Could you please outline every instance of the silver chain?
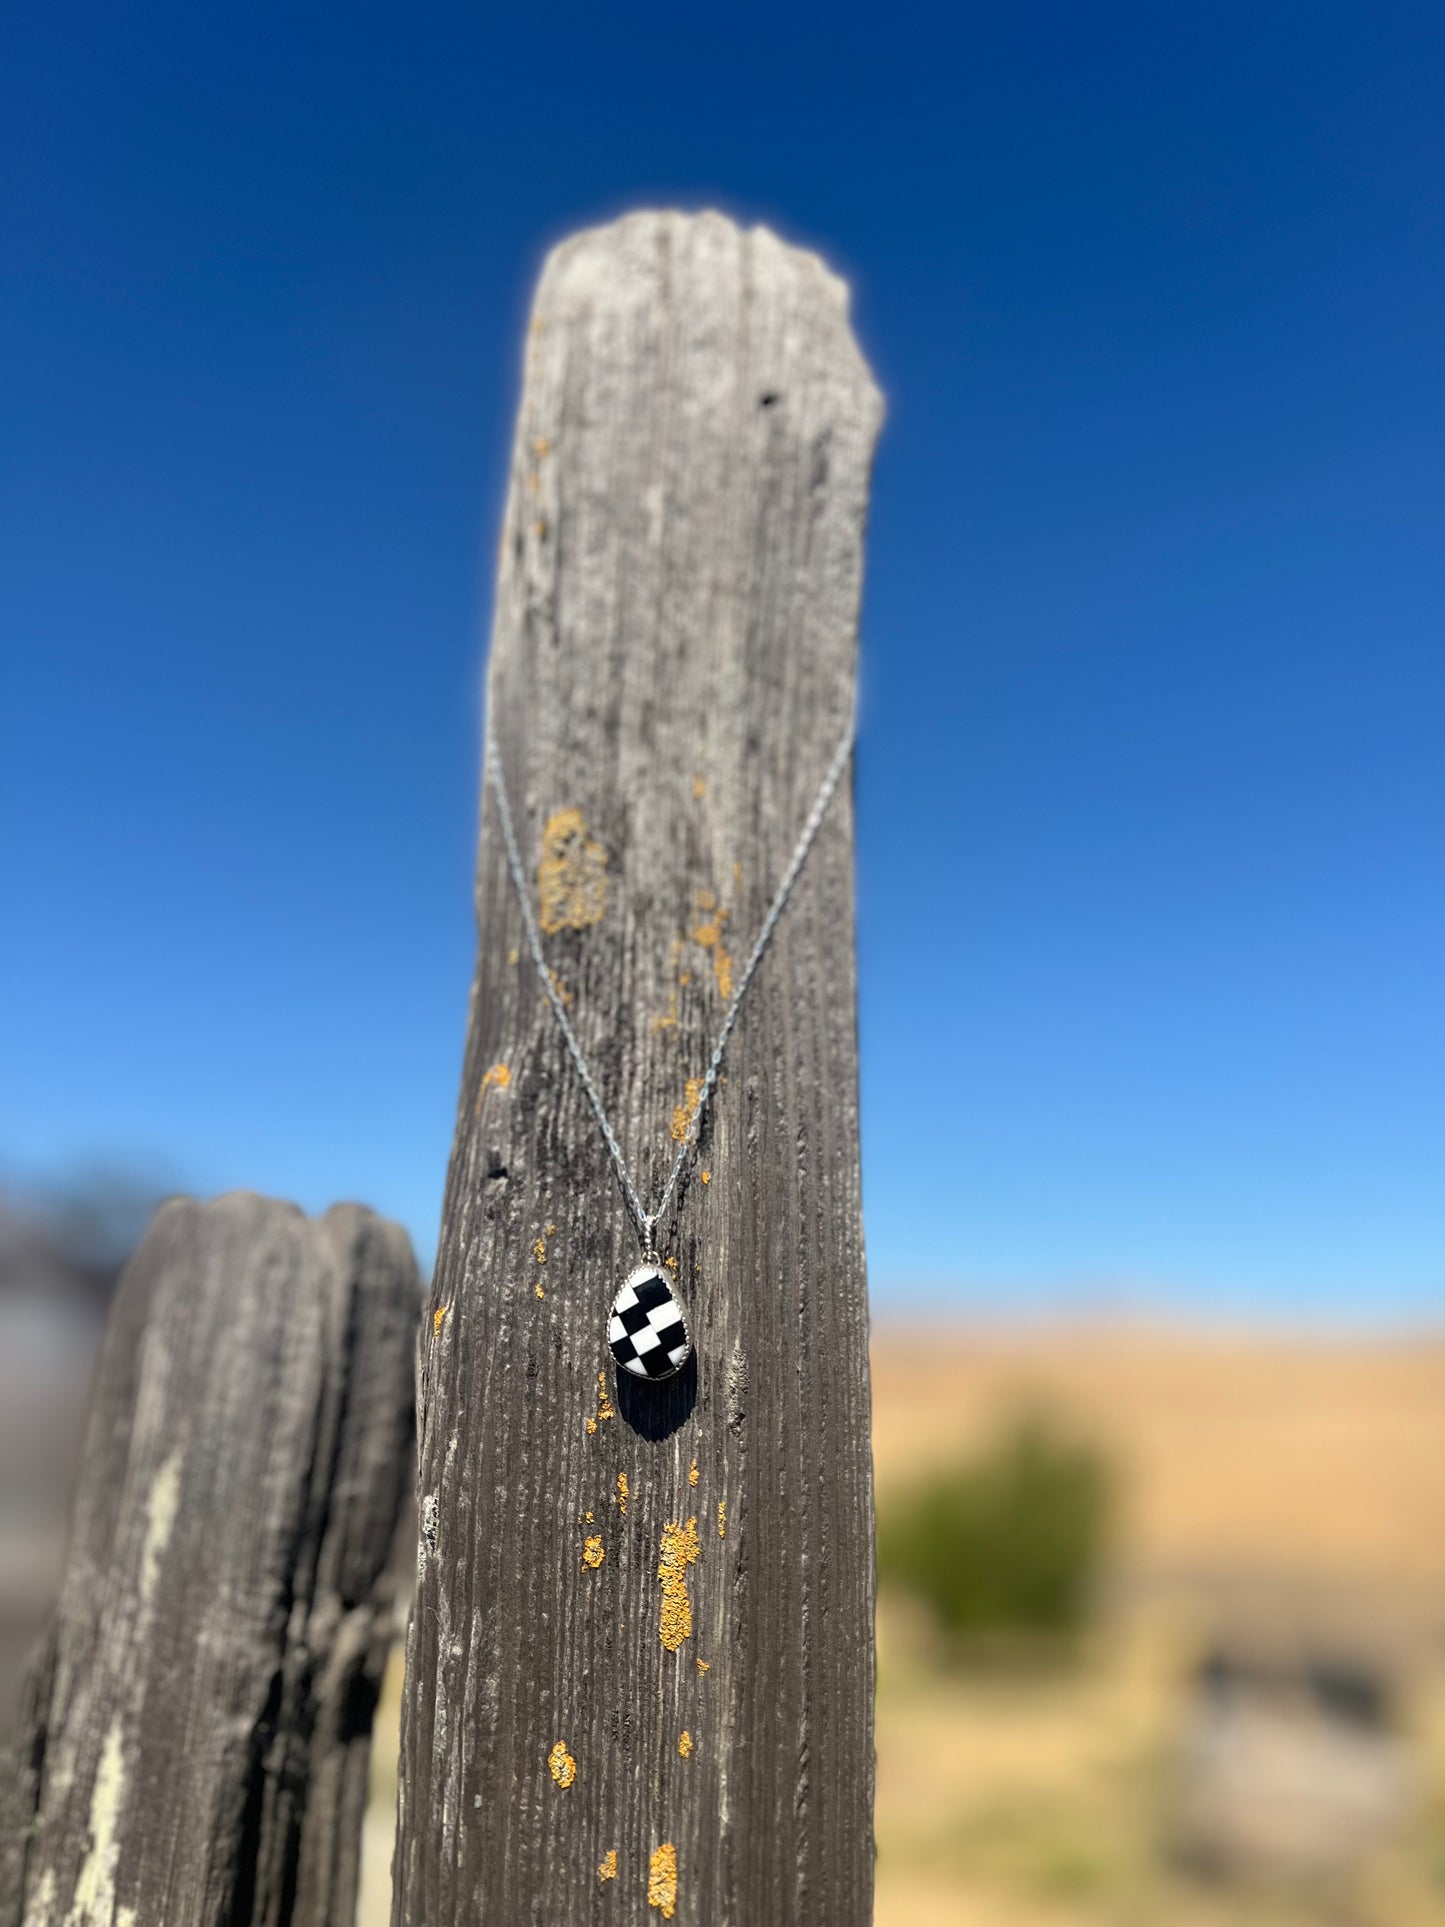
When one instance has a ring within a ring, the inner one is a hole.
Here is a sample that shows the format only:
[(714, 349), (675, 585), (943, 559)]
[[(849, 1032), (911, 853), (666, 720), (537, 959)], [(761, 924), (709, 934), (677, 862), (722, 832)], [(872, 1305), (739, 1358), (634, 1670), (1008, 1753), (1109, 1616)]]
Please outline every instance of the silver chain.
[(748, 987), (778, 923), (847, 764), (854, 742), (857, 714), (851, 707), (848, 721), (822, 781), (783, 876), (729, 1002), (689, 1121), (655, 1211), (646, 1211), (545, 957), (523, 866), (496, 742), (489, 718), (486, 763), (498, 808), (510, 871), (517, 893), (532, 959), (592, 1107), (648, 1253), (653, 1254), (656, 1227), (665, 1214), (688, 1155), (695, 1144), (705, 1110), (717, 1080), (723, 1055)]

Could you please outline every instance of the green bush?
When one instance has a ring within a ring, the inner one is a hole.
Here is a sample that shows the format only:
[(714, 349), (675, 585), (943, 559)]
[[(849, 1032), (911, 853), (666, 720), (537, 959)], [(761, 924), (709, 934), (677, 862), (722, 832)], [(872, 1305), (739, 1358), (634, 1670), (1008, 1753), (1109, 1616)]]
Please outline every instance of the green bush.
[(880, 1509), (878, 1550), (880, 1582), (901, 1587), (930, 1603), (944, 1627), (962, 1639), (1003, 1635), (1070, 1636), (1083, 1628), (1104, 1558), (1112, 1508), (1112, 1481), (1106, 1460), (1089, 1445), (1058, 1435), (1045, 1420), (1026, 1416), (1014, 1422), (976, 1458), (933, 1477)]

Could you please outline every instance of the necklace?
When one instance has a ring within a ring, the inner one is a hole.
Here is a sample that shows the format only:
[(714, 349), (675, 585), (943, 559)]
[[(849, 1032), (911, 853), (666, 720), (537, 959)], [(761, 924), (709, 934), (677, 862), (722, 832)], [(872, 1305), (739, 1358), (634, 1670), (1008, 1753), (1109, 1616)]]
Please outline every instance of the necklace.
[(657, 1226), (666, 1213), (686, 1161), (693, 1150), (740, 1007), (809, 852), (848, 761), (854, 742), (856, 719), (852, 710), (729, 1002), (690, 1119), (655, 1208), (649, 1212), (644, 1205), (543, 952), (496, 743), (489, 722), (486, 764), (498, 809), (510, 872), (518, 897), (532, 960), (593, 1110), (642, 1241), (642, 1263), (629, 1274), (613, 1299), (607, 1326), (607, 1342), (617, 1367), (652, 1382), (670, 1378), (685, 1365), (693, 1349), (682, 1302), (662, 1263), (656, 1244)]

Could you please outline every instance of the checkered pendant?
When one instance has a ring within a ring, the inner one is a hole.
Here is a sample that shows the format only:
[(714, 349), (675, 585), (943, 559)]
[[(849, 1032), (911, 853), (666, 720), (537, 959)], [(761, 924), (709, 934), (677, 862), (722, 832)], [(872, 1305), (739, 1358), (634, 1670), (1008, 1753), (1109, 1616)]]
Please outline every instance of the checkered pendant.
[(655, 1263), (645, 1263), (630, 1274), (613, 1300), (608, 1327), (608, 1344), (618, 1367), (638, 1377), (655, 1381), (669, 1378), (682, 1368), (693, 1350), (682, 1307), (666, 1272)]

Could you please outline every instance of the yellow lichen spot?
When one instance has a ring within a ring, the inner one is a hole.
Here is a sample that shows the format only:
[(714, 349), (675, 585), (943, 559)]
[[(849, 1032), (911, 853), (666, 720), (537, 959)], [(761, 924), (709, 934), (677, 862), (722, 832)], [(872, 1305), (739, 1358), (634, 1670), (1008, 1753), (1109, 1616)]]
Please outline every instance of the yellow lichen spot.
[(599, 1864), (597, 1872), (599, 1883), (616, 1878), (618, 1857), (616, 1849), (611, 1849), (603, 1858)]
[(649, 1906), (660, 1910), (664, 1919), (670, 1920), (674, 1917), (678, 1887), (677, 1848), (671, 1843), (664, 1843), (650, 1855), (648, 1898)]
[(598, 1403), (597, 1418), (599, 1422), (611, 1420), (615, 1414), (610, 1398), (605, 1371), (598, 1371)]
[(567, 928), (578, 930), (600, 923), (606, 908), (608, 852), (588, 836), (584, 814), (574, 807), (553, 812), (543, 832), (543, 854), (537, 872), (541, 929), (548, 934)]
[(677, 997), (675, 991), (671, 997), (668, 1012), (662, 1015), (654, 1015), (651, 1021), (651, 1028), (654, 1033), (676, 1028), (678, 1023)]
[(544, 517), (538, 517), (532, 524), (533, 535), (539, 540), (544, 540), (548, 532), (548, 523)]
[(706, 782), (701, 776), (695, 776), (693, 781), (692, 792), (694, 800), (702, 800), (706, 793)]
[(671, 1136), (675, 1142), (683, 1143), (689, 1135), (702, 1092), (703, 1080), (699, 1078), (688, 1078), (686, 1082), (683, 1102), (675, 1108), (671, 1128)]
[(539, 1282), (534, 1286), (535, 1296), (540, 1300), (545, 1298), (546, 1294), (545, 1289)]
[(555, 1233), (556, 1229), (555, 1223), (550, 1222), (544, 1227), (545, 1235), (550, 1237)]
[(698, 1658), (695, 1663), (699, 1676), (704, 1675), (711, 1670), (711, 1663)]
[(691, 1756), (693, 1749), (693, 1743), (690, 1731), (684, 1730), (680, 1736), (678, 1746), (679, 1755), (685, 1759)]
[(584, 1523), (590, 1524), (594, 1522), (594, 1515), (593, 1511), (589, 1510), (584, 1513)]
[(570, 1006), (573, 1001), (572, 994), (566, 990), (564, 983), (555, 970), (549, 970), (549, 979), (560, 1002), (565, 1006)]
[(719, 945), (714, 954), (714, 970), (719, 994), (724, 1002), (729, 1002), (733, 994), (733, 960), (730, 954)]
[(559, 1739), (552, 1749), (548, 1757), (548, 1768), (557, 1786), (565, 1788), (573, 1784), (577, 1773), (577, 1762), (568, 1750), (565, 1743)]
[(709, 1184), (711, 1180), (711, 1174), (710, 1170), (704, 1169), (699, 1174), (700, 1182), (705, 1185)]
[(717, 1508), (717, 1533), (720, 1540), (726, 1537), (726, 1501), (719, 1501)]
[(700, 1473), (698, 1461), (694, 1459), (690, 1465), (688, 1475), (688, 1482), (691, 1487), (696, 1487), (699, 1481)]
[(547, 1251), (545, 1236), (538, 1236), (533, 1243), (532, 1249), (534, 1258), (538, 1264), (546, 1263)]
[(667, 1257), (664, 1261), (664, 1266), (676, 1274), (678, 1268), (679, 1262), (675, 1255)]
[(629, 1498), (629, 1486), (628, 1475), (624, 1472), (618, 1472), (616, 1486), (616, 1502), (621, 1515), (626, 1516)]
[(587, 1416), (584, 1422), (586, 1431), (588, 1436), (595, 1436), (599, 1427), (595, 1417)]
[(668, 1651), (676, 1652), (692, 1632), (692, 1617), (687, 1585), (687, 1569), (700, 1558), (700, 1546), (695, 1515), (684, 1525), (669, 1522), (662, 1529), (658, 1575), (662, 1585), (660, 1628), (661, 1642)]
[(505, 1091), (510, 1087), (511, 1075), (509, 1067), (504, 1063), (498, 1062), (490, 1067), (482, 1077), (481, 1086), (484, 1090), (490, 1087)]
[(440, 1306), (433, 1313), (433, 1327), (434, 1339), (439, 1336), (443, 1324), (448, 1314), (448, 1307)]
[(509, 966), (515, 967), (519, 960), (519, 950), (515, 947), (508, 950), (507, 961)]
[(698, 909), (704, 911), (712, 910), (715, 906), (716, 900), (714, 892), (709, 889), (703, 888), (695, 891), (695, 904)]
[(678, 981), (680, 987), (685, 988), (689, 987), (692, 982), (692, 974), (690, 970), (686, 970), (680, 973)]
[(534, 438), (532, 446), (534, 455), (539, 459), (545, 457), (549, 452), (552, 445), (550, 439), (545, 436), (538, 436)]
[(602, 1538), (596, 1534), (586, 1539), (582, 1556), (584, 1565), (594, 1570), (601, 1566), (605, 1557), (605, 1550)]

